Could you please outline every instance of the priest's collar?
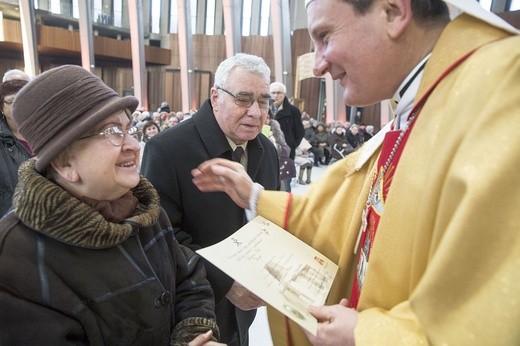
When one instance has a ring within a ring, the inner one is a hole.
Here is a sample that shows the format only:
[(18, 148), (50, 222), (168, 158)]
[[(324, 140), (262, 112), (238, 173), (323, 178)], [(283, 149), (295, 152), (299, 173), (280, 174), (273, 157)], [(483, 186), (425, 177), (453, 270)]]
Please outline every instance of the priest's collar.
[(395, 127), (400, 130), (406, 122), (409, 114), (412, 108), (415, 97), (419, 88), (420, 82), (422, 78), (424, 67), (432, 53), (430, 53), (417, 64), (415, 68), (410, 72), (401, 84), (392, 98), (393, 103), (392, 108), (396, 122)]

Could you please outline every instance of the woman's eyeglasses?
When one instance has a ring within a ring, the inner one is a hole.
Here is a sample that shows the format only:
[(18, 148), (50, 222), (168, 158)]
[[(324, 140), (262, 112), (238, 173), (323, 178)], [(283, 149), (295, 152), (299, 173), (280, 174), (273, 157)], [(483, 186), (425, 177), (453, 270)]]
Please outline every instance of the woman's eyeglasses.
[(103, 136), (111, 142), (115, 146), (122, 146), (124, 139), (127, 134), (139, 141), (142, 135), (142, 130), (137, 127), (131, 127), (126, 130), (122, 130), (122, 128), (118, 126), (114, 126), (106, 129), (101, 132), (80, 138), (83, 139), (95, 136)]

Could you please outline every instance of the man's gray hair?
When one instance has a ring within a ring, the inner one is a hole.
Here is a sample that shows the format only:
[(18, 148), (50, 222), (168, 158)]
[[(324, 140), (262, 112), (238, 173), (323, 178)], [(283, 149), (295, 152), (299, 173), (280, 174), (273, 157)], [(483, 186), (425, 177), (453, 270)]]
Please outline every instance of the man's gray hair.
[(272, 82), (270, 86), (270, 90), (277, 89), (276, 91), (282, 91), (285, 95), (287, 92), (286, 87), (283, 83), (279, 82)]
[(227, 79), (232, 71), (237, 68), (242, 68), (248, 72), (262, 76), (267, 83), (270, 83), (271, 72), (270, 68), (262, 58), (257, 56), (243, 53), (239, 53), (226, 59), (219, 64), (215, 73), (214, 87), (228, 88)]
[(30, 81), (30, 78), (25, 72), (18, 69), (11, 69), (13, 70), (8, 70), (4, 75), (2, 81), (3, 82), (14, 80), (21, 80)]

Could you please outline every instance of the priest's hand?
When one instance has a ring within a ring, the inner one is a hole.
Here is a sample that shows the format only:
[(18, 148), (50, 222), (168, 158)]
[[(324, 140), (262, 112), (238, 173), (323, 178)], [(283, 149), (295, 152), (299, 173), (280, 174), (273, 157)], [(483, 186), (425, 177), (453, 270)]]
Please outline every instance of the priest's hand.
[(249, 201), (253, 186), (253, 182), (247, 173), (244, 167), (239, 163), (224, 159), (219, 158), (206, 161), (202, 163), (196, 168), (192, 170), (193, 182), (200, 191), (207, 192), (221, 191), (227, 193), (234, 202), (239, 206), (245, 209), (249, 208)]
[(309, 310), (312, 315), (318, 319), (319, 323), (316, 335), (306, 332), (307, 336), (312, 344), (315, 346), (342, 346), (355, 345), (354, 336), (354, 329), (356, 325), (358, 313), (356, 310), (347, 307), (348, 299), (342, 299), (339, 304), (330, 306), (312, 307)]

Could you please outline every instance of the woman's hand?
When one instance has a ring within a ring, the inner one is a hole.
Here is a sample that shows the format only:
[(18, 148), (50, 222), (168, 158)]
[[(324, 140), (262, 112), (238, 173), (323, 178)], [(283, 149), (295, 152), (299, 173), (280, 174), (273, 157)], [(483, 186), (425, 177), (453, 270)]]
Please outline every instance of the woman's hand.
[(253, 186), (253, 182), (247, 173), (244, 167), (239, 163), (221, 158), (217, 158), (206, 161), (200, 164), (197, 168), (192, 170), (193, 182), (200, 191), (207, 192), (221, 191), (227, 193), (234, 202), (239, 206), (243, 208), (249, 208), (249, 201)]
[(225, 346), (227, 344), (220, 343), (213, 341), (212, 340), (213, 335), (212, 330), (209, 330), (209, 331), (203, 334), (201, 334), (191, 341), (188, 345), (189, 346), (216, 346), (221, 345)]

